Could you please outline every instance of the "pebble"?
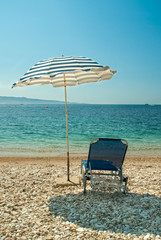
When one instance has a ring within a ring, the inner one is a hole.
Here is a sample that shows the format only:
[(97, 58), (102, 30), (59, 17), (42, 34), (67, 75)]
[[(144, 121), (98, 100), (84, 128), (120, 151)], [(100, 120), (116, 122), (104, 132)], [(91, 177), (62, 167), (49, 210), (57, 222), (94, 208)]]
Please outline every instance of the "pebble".
[[(154, 162), (150, 168), (146, 168), (146, 165), (141, 163), (140, 159), (127, 163), (126, 162), (124, 171), (125, 175), (129, 177), (128, 187), (130, 192), (125, 195), (119, 192), (92, 190), (90, 185), (87, 183), (87, 192), (84, 196), (82, 186), (76, 186), (54, 187), (56, 176), (63, 177), (66, 173), (66, 167), (48, 164), (21, 164), (1, 165), (0, 170), (0, 206), (1, 210), (0, 223), (0, 239), (9, 240), (13, 239), (20, 240), (36, 240), (51, 240), (60, 239), (73, 240), (77, 239), (82, 240), (106, 239), (135, 240), (152, 240), (154, 239), (161, 240), (160, 224), (161, 220), (160, 214), (161, 210), (160, 181), (160, 174), (161, 166)], [(70, 169), (73, 175), (79, 176), (80, 166), (74, 164)]]
[(82, 228), (77, 228), (76, 231), (83, 232), (85, 230)]

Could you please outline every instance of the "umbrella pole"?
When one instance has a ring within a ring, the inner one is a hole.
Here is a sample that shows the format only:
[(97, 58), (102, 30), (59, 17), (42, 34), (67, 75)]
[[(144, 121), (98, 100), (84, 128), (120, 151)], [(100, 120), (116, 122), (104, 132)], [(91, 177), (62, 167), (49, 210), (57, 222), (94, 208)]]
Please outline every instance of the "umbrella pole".
[(68, 130), (68, 119), (67, 104), (67, 98), (66, 85), (66, 81), (65, 72), (64, 74), (64, 83), (65, 97), (65, 104), (66, 118), (66, 130), (67, 144), (67, 181), (70, 181), (69, 174), (69, 145)]

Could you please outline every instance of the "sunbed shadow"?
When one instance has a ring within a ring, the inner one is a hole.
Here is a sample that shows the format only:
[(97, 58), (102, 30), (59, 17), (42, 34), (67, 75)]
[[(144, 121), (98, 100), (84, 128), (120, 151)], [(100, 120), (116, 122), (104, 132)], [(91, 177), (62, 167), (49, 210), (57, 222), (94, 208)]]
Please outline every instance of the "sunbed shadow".
[(98, 231), (109, 231), (117, 233), (134, 234), (138, 236), (144, 234), (150, 233), (151, 234), (158, 235), (161, 233), (159, 229), (160, 216), (161, 198), (154, 196), (155, 195), (129, 193), (125, 195), (121, 193), (106, 193), (90, 191), (85, 195), (83, 193), (73, 194), (69, 194), (65, 196), (59, 196), (49, 199), (49, 209), (54, 216), (61, 216), (65, 221), (69, 221), (81, 227)]

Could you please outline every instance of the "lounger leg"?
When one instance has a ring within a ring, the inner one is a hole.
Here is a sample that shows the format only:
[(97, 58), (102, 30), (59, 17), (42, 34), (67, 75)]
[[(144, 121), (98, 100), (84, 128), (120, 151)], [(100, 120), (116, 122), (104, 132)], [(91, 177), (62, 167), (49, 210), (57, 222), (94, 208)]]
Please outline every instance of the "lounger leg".
[(91, 164), (89, 164), (90, 174), (91, 186), (93, 187), (94, 186), (94, 182), (92, 173)]
[(125, 182), (124, 189), (124, 193), (125, 195), (128, 191), (127, 185), (128, 179), (128, 177), (127, 177), (122, 180)]
[(79, 180), (80, 185), (81, 185), (83, 178), (82, 174), (83, 168), (83, 160), (81, 160), (81, 168)]
[(83, 180), (83, 184), (84, 194), (86, 193), (86, 180), (87, 182), (86, 170), (83, 163), (83, 160), (81, 160), (81, 167), (80, 178), (80, 182), (81, 184)]
[(83, 182), (84, 194), (86, 193), (86, 180), (87, 182), (85, 171), (83, 171)]
[(122, 169), (120, 169), (118, 175), (120, 179), (120, 190), (122, 193), (123, 189), (123, 182)]

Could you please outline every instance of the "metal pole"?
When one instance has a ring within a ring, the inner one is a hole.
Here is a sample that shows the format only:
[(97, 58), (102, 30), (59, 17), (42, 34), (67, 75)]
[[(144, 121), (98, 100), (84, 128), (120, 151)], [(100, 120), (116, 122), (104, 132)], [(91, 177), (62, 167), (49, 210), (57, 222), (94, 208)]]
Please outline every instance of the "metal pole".
[(65, 97), (65, 104), (66, 118), (66, 130), (67, 144), (67, 181), (70, 181), (69, 174), (69, 145), (68, 130), (68, 119), (67, 104), (67, 98), (66, 85), (66, 81), (65, 72), (64, 74), (64, 83)]

